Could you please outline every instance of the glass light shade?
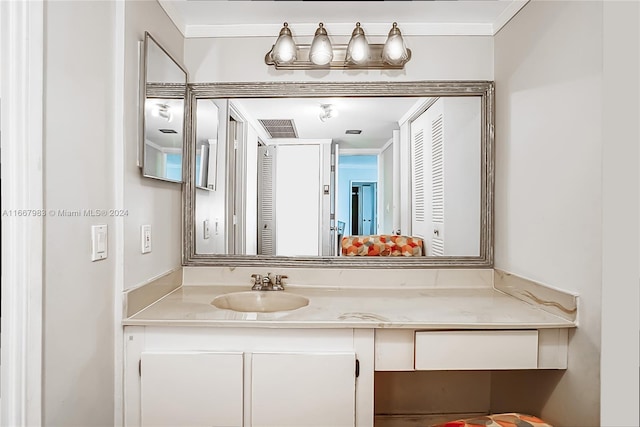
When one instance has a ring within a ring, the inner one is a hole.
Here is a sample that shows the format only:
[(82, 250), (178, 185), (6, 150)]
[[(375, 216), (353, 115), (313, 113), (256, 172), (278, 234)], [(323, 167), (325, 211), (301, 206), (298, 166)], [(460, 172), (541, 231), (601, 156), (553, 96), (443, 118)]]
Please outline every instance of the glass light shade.
[(370, 59), (369, 46), (359, 22), (358, 22), (352, 34), (352, 36), (348, 44), (346, 54), (346, 61), (359, 65), (365, 64)]
[(408, 52), (399, 29), (397, 27), (397, 23), (393, 22), (393, 26), (383, 47), (382, 56), (383, 61), (393, 65), (403, 65), (408, 59)]
[(321, 22), (318, 29), (316, 30), (314, 38), (310, 48), (309, 58), (312, 63), (316, 65), (326, 65), (330, 63), (333, 58), (333, 51), (331, 43), (325, 30)]
[(283, 27), (275, 44), (272, 51), (272, 58), (276, 64), (287, 64), (291, 63), (297, 59), (297, 48), (294, 42), (287, 23), (285, 22)]

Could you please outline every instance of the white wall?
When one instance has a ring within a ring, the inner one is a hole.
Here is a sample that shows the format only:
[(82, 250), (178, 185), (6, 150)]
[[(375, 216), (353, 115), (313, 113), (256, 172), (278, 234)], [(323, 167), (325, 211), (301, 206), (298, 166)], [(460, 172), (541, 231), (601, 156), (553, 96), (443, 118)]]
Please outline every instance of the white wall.
[(454, 98), (442, 98), (444, 110), (444, 192), (444, 254), (454, 256), (478, 256), (480, 252), (480, 217), (481, 193), (480, 189), (481, 175), (479, 158), (481, 158), (481, 103), (479, 97), (458, 97)]
[[(114, 249), (117, 245), (113, 218), (106, 216), (95, 217), (85, 216), (69, 217), (48, 215), (45, 219), (44, 251), (43, 426), (102, 426), (114, 424), (114, 291), (116, 258)], [(114, 77), (115, 4), (108, 2), (90, 2), (61, 1), (45, 3), (44, 122), (44, 205), (47, 210), (109, 209), (114, 207), (114, 98), (115, 94)], [(90, 262), (90, 227), (95, 224), (108, 224), (110, 256), (105, 261)]]
[[(236, 38), (208, 38), (186, 39), (185, 44), (185, 61), (192, 82), (243, 81), (249, 82), (260, 81), (311, 81), (321, 79), (325, 81), (395, 81), (426, 80), (493, 80), (493, 42), (492, 37), (477, 36), (405, 37), (407, 46), (412, 50), (412, 59), (403, 70), (328, 70), (290, 71), (276, 70), (264, 63), (264, 57), (275, 41), (276, 35), (274, 37)], [(385, 41), (371, 38), (369, 43), (381, 43)], [(336, 39), (333, 43), (346, 43), (347, 40)]]
[[(142, 177), (140, 170), (137, 166), (138, 140), (138, 41), (144, 40), (144, 32), (148, 31), (178, 62), (183, 62), (184, 38), (156, 1), (124, 1), (125, 10), (124, 59), (124, 137), (125, 141), (124, 164), (124, 207), (128, 209), (128, 215), (124, 219), (124, 290), (146, 283), (149, 279), (163, 274), (181, 265), (181, 185)], [(150, 224), (152, 228), (152, 253), (142, 254), (140, 248), (140, 226), (144, 224)]]
[[(183, 39), (156, 1), (118, 3), (110, 1), (79, 2), (75, 1), (45, 2), (45, 45), (44, 200), (45, 208), (54, 210), (111, 209), (120, 206), (127, 210), (125, 218), (80, 216), (49, 216), (45, 217), (44, 254), (43, 425), (54, 426), (102, 426), (117, 423), (114, 419), (114, 397), (119, 395), (114, 378), (114, 324), (115, 292), (137, 285), (180, 265), (181, 186), (142, 178), (136, 165), (138, 146), (137, 104), (138, 88), (138, 44), (147, 29), (177, 58), (182, 59)], [(90, 262), (90, 227), (95, 224), (108, 224), (109, 257), (104, 261)], [(151, 224), (153, 231), (153, 253), (143, 256), (140, 252), (140, 224)]]
[[(603, 27), (603, 3), (589, 1), (557, 2), (531, 2), (495, 37), (496, 125), (496, 174), (495, 251), (497, 268), (552, 286), (576, 292), (580, 295), (579, 326), (570, 337), (568, 371), (538, 375), (494, 374), (492, 386), (492, 408), (534, 411), (554, 425), (581, 426), (600, 426), (600, 372), (601, 306), (602, 288), (613, 284), (603, 280), (603, 212), (605, 195), (603, 187), (603, 154), (610, 150), (605, 142), (606, 129), (603, 124), (603, 39), (608, 28)], [(526, 386), (513, 388), (514, 381), (521, 385), (534, 378), (538, 384), (535, 391)], [(637, 321), (634, 334), (637, 340)]]
[(601, 408), (600, 426), (640, 426), (639, 404), (640, 400), (640, 389), (638, 373), (640, 346), (639, 328), (640, 274), (638, 261), (640, 254), (638, 236), (640, 215), (638, 193), (639, 189), (640, 118), (640, 2), (616, 2), (606, 1), (603, 5), (604, 38), (603, 43), (603, 164), (603, 272), (602, 281)]

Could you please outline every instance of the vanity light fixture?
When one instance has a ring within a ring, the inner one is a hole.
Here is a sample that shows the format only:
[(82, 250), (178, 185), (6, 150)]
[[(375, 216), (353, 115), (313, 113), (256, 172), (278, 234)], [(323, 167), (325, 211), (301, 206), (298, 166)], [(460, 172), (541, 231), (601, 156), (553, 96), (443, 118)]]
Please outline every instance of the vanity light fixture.
[(319, 23), (311, 45), (305, 44), (295, 44), (288, 23), (285, 22), (276, 41), (272, 48), (265, 56), (265, 63), (273, 66), (277, 69), (289, 70), (324, 69), (403, 69), (405, 64), (411, 59), (411, 51), (407, 49), (404, 40), (396, 22), (394, 22), (386, 40), (385, 44), (369, 44), (365, 36), (364, 30), (359, 22), (355, 26), (350, 39), (347, 45), (332, 45), (323, 23)]

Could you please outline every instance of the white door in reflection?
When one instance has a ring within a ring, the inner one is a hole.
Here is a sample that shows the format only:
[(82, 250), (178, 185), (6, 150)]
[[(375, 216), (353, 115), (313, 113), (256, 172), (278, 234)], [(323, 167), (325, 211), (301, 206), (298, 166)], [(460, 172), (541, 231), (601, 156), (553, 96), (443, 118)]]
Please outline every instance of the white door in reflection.
[(289, 256), (320, 256), (319, 250), (320, 198), (320, 145), (280, 145), (278, 149), (278, 154), (276, 172), (276, 255)]

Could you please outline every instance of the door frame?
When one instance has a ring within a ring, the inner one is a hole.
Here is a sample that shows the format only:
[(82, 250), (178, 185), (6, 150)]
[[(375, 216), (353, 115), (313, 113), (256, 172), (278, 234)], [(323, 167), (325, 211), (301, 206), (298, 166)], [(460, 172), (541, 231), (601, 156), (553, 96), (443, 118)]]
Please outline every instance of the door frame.
[[(374, 199), (373, 214), (376, 216), (373, 218), (374, 222), (375, 232), (372, 234), (376, 234), (378, 229), (377, 221), (378, 221), (377, 215), (378, 196), (378, 181), (369, 181), (351, 180), (349, 187), (351, 194), (349, 198), (349, 220), (352, 225), (353, 213), (353, 196), (352, 192), (355, 185), (361, 188), (365, 185), (373, 185), (374, 187), (373, 193)], [(354, 230), (351, 228), (351, 235), (360, 234), (358, 233), (354, 234)], [(360, 201), (358, 205), (361, 205)]]
[(227, 240), (227, 253), (232, 254), (244, 254), (246, 246), (245, 240), (246, 236), (245, 228), (246, 220), (245, 216), (246, 196), (246, 192), (237, 190), (246, 188), (246, 153), (247, 133), (248, 123), (244, 116), (240, 113), (234, 104), (230, 102), (229, 111), (228, 122), (235, 122), (233, 129), (233, 135), (231, 135), (231, 126), (227, 125), (227, 134), (226, 138), (227, 142), (228, 164), (228, 170), (235, 170), (234, 174), (228, 175), (227, 204), (229, 206), (227, 214), (228, 221)]
[[(26, 209), (43, 212), (44, 204), (43, 160), (44, 104), (44, 2), (0, 2), (0, 40), (3, 52), (1, 94), (2, 100), (1, 117), (2, 129), (2, 209)], [(11, 215), (2, 216), (2, 270), (1, 291), (2, 295), (1, 376), (0, 425), (42, 425), (42, 368), (44, 253), (44, 216), (31, 216), (27, 219)]]

